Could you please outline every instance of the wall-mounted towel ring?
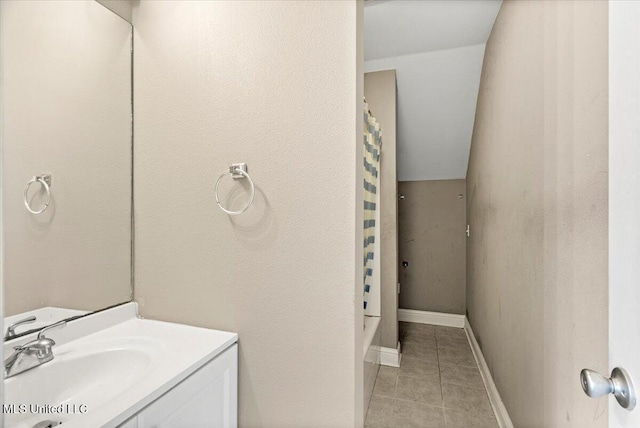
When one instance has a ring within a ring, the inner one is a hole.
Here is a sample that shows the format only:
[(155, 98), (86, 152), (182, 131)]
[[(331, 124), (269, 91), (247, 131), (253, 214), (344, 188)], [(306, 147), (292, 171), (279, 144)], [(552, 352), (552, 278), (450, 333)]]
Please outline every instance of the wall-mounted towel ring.
[[(219, 176), (215, 184), (215, 196), (216, 202), (220, 209), (229, 215), (238, 215), (243, 213), (250, 207), (253, 202), (255, 194), (255, 188), (252, 180), (248, 173), (248, 168), (246, 163), (241, 163), (237, 164), (233, 164)], [(228, 174), (231, 174), (234, 179), (247, 179), (250, 185), (250, 196), (247, 203), (241, 210), (235, 211), (231, 211), (222, 206), (218, 194), (218, 187), (221, 179)]]
[[(51, 193), (50, 189), (51, 181), (51, 174), (44, 174), (40, 176), (35, 176), (30, 180), (27, 183), (24, 190), (24, 204), (26, 208), (30, 213), (35, 214), (40, 214), (44, 212), (48, 207), (50, 203), (51, 199)], [(36, 182), (39, 182), (45, 190), (47, 195), (47, 199), (43, 206), (40, 210), (34, 210), (30, 205), (28, 199), (28, 192), (30, 185)]]

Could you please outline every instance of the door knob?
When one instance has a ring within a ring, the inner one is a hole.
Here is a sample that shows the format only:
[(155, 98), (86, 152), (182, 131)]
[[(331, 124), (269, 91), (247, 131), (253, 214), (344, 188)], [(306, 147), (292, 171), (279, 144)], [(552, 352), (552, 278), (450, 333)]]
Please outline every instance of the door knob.
[(599, 373), (589, 369), (583, 369), (580, 374), (581, 385), (584, 391), (589, 397), (596, 398), (609, 394), (613, 394), (620, 405), (624, 408), (631, 411), (636, 406), (636, 396), (634, 387), (630, 375), (622, 368), (615, 367), (612, 372), (611, 378), (607, 378)]

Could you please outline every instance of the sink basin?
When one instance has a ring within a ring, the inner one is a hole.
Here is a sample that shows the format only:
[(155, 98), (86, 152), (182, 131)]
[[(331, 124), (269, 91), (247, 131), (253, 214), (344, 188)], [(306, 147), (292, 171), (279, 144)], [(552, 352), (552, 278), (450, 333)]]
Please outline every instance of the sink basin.
[[(117, 341), (100, 341), (91, 343), (91, 348), (85, 352), (64, 344), (54, 349), (55, 359), (50, 362), (5, 380), (5, 405), (15, 405), (13, 413), (5, 413), (5, 425), (11, 427), (33, 427), (37, 422), (47, 419), (59, 422), (65, 422), (99, 407), (119, 396), (153, 369), (154, 357), (162, 354), (162, 346), (156, 342), (137, 339), (121, 343)], [(46, 409), (46, 405), (60, 407), (55, 409)]]

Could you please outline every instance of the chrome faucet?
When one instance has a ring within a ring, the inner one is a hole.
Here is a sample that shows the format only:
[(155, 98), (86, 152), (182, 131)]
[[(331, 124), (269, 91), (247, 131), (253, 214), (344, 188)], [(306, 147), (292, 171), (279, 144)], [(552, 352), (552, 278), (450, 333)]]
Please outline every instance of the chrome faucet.
[(16, 322), (12, 324), (8, 327), (5, 335), (4, 338), (6, 340), (16, 337), (17, 335), (15, 331), (16, 328), (22, 325), (32, 323), (36, 321), (36, 316), (32, 316), (25, 318)]
[(51, 325), (41, 330), (36, 339), (19, 346), (15, 346), (13, 354), (4, 360), (4, 375), (5, 379), (13, 376), (53, 360), (54, 356), (51, 348), (55, 345), (55, 341), (44, 336), (45, 331), (55, 328), (67, 326), (64, 320)]

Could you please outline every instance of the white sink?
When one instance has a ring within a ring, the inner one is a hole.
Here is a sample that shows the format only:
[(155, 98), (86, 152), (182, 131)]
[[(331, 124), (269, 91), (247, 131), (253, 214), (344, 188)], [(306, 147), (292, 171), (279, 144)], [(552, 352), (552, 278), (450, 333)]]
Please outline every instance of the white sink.
[(101, 406), (121, 394), (148, 373), (154, 365), (154, 360), (163, 352), (160, 344), (149, 341), (142, 341), (127, 344), (107, 341), (97, 345), (93, 343), (90, 349), (78, 349), (63, 345), (54, 349), (55, 359), (50, 362), (5, 380), (5, 404), (61, 405), (63, 413), (53, 413), (41, 408), (26, 408), (24, 413), (6, 414), (5, 419), (6, 426), (29, 427), (44, 419), (66, 422), (75, 417), (81, 415), (82, 411)]
[[(109, 318), (109, 314), (96, 314), (71, 322), (64, 330), (53, 330), (47, 335), (57, 342), (53, 349), (54, 357), (52, 361), (4, 380), (5, 405), (14, 405), (14, 412), (4, 414), (5, 427), (29, 428), (44, 420), (63, 422), (63, 427), (116, 426), (167, 391), (236, 341), (237, 334), (135, 318), (135, 303), (132, 309), (114, 325), (95, 328), (95, 317)], [(121, 308), (113, 308), (121, 314), (128, 311)], [(9, 354), (5, 345), (5, 358)]]

